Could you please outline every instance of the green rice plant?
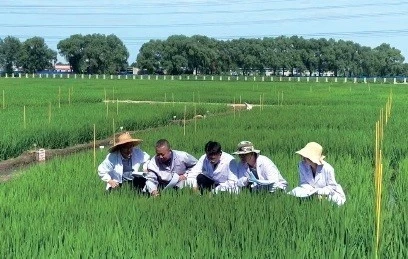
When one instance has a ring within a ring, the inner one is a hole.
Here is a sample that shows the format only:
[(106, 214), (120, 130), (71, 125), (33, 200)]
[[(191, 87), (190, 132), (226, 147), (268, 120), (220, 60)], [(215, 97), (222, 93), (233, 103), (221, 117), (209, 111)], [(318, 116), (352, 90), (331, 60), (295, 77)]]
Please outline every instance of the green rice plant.
[[(127, 116), (138, 114), (133, 127), (140, 130), (134, 135), (143, 139), (142, 149), (153, 155), (155, 142), (161, 138), (167, 138), (175, 149), (184, 150), (198, 157), (204, 153), (203, 146), (209, 139), (221, 142), (224, 151), (232, 153), (240, 140), (250, 140), (261, 153), (271, 158), (289, 183), (289, 189), (298, 184), (297, 164), (300, 158), (294, 152), (310, 141), (317, 141), (323, 145), (327, 161), (335, 167), (337, 181), (344, 187), (347, 198), (346, 204), (338, 207), (325, 200), (300, 200), (284, 193), (271, 195), (267, 193), (254, 194), (244, 191), (238, 195), (223, 194), (198, 196), (187, 189), (164, 192), (156, 199), (136, 194), (127, 187), (107, 195), (94, 167), (92, 152), (85, 152), (65, 158), (59, 158), (31, 168), (7, 182), (0, 184), (0, 199), (2, 206), (0, 216), (1, 231), (0, 257), (68, 257), (199, 258), (208, 257), (243, 258), (372, 258), (374, 254), (375, 217), (374, 196), (374, 123), (378, 117), (378, 110), (387, 98), (390, 88), (377, 86), (368, 91), (367, 86), (353, 85), (351, 92), (348, 85), (331, 85), (330, 92), (327, 85), (317, 84), (310, 85), (289, 83), (271, 84), (267, 82), (254, 86), (249, 82), (236, 84), (221, 82), (170, 82), (137, 81), (140, 95), (132, 95), (130, 88), (134, 81), (120, 82), (121, 88), (115, 89), (115, 96), (155, 100), (163, 98), (164, 94), (179, 88), (178, 100), (182, 103), (149, 105), (131, 107), (125, 117), (106, 115), (106, 106), (103, 102), (90, 103), (86, 101), (98, 96), (110, 81), (101, 81), (99, 85), (89, 86), (81, 95), (82, 100), (61, 112), (53, 133), (57, 136), (65, 127), (68, 135), (90, 122), (100, 120), (101, 130), (106, 123), (105, 134), (110, 135), (113, 117), (121, 126)], [(406, 127), (405, 88), (393, 87), (394, 100), (391, 118), (385, 129), (384, 154), (384, 206), (381, 237), (380, 257), (403, 258), (407, 256), (405, 235), (407, 228), (406, 205), (406, 171), (408, 164), (406, 157), (405, 136), (400, 129)], [(206, 101), (224, 104), (216, 107), (207, 118), (186, 124), (184, 135), (184, 124), (173, 124), (150, 130), (143, 130), (163, 117), (169, 119), (173, 116), (183, 119), (185, 102), (189, 102), (189, 118), (193, 116), (192, 92), (200, 91), (201, 112), (207, 112)], [(246, 102), (255, 103), (263, 91), (265, 97), (265, 108), (225, 113), (225, 104), (246, 94)], [(107, 150), (97, 150), (97, 160), (102, 162)], [(93, 110), (95, 105), (99, 108), (88, 118), (83, 109)], [(63, 120), (68, 115), (75, 119), (76, 125)], [(283, 90), (284, 96), (282, 104), (275, 99)], [(4, 143), (14, 142), (18, 142), (18, 138), (8, 137)], [(79, 94), (80, 85), (76, 85), (74, 96)], [(92, 84), (91, 80), (83, 80), (84, 84)], [(147, 115), (143, 124), (142, 113)], [(157, 90), (159, 84), (166, 84)], [(16, 101), (15, 106), (22, 108)]]

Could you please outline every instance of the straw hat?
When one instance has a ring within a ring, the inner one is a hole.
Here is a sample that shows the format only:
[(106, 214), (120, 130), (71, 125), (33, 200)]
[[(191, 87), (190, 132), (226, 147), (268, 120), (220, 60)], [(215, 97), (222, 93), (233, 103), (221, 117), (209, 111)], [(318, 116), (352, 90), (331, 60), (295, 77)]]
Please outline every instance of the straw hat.
[(144, 140), (138, 139), (133, 139), (129, 132), (126, 132), (121, 134), (117, 137), (116, 144), (109, 149), (110, 154), (111, 153), (117, 150), (121, 145), (129, 143), (133, 143), (134, 145), (135, 146), (141, 143)]
[(300, 150), (295, 152), (296, 153), (302, 156), (307, 158), (316, 164), (321, 165), (323, 160), (326, 157), (322, 155), (322, 151), (323, 149), (321, 145), (315, 142), (308, 142), (305, 147)]
[(249, 141), (241, 141), (238, 145), (237, 147), (237, 151), (232, 154), (234, 154), (238, 155), (242, 154), (246, 154), (254, 152), (255, 153), (259, 154), (260, 152), (260, 150), (255, 150), (253, 144)]

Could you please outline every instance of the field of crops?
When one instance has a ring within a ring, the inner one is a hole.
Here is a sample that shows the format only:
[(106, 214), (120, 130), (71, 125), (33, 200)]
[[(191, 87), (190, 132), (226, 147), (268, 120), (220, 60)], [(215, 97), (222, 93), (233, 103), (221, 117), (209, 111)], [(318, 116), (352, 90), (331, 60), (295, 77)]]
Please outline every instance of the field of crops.
[[(107, 137), (121, 130), (140, 130), (133, 135), (145, 139), (141, 147), (152, 156), (154, 143), (160, 138), (168, 138), (174, 149), (185, 150), (198, 157), (203, 153), (203, 146), (209, 139), (221, 142), (225, 152), (233, 152), (239, 140), (249, 140), (276, 164), (292, 189), (298, 182), (297, 168), (298, 156), (294, 152), (312, 140), (322, 144), (327, 161), (335, 167), (337, 180), (344, 188), (347, 198), (346, 204), (338, 207), (326, 201), (313, 200), (302, 202), (286, 194), (255, 194), (196, 196), (188, 190), (163, 192), (159, 199), (136, 195), (128, 188), (107, 196), (104, 192), (104, 185), (97, 175), (92, 151), (52, 160), (21, 172), (11, 180), (0, 184), (0, 256), (4, 258), (87, 257), (177, 258), (375, 258), (374, 154), (375, 124), (391, 92), (393, 97), (391, 116), (384, 130), (383, 156), (384, 168), (382, 211), (379, 258), (406, 258), (408, 254), (406, 233), (408, 232), (407, 201), (408, 138), (404, 131), (408, 124), (406, 119), (408, 94), (404, 86), (335, 83), (170, 81), (127, 80), (24, 79), (0, 79), (0, 90), (3, 95), (0, 118), (3, 123), (0, 144), (1, 159), (13, 157), (32, 147), (34, 143), (39, 147), (61, 147), (92, 141), (94, 123), (97, 129), (97, 138)], [(186, 110), (186, 118), (191, 118), (196, 114), (204, 114), (207, 118), (178, 125), (170, 123), (174, 118), (182, 119)], [(231, 109), (227, 103), (263, 104), (248, 111)], [(166, 102), (151, 104), (115, 102), (104, 103), (106, 99), (116, 101), (130, 100)], [(98, 164), (106, 155), (107, 149), (97, 150)]]

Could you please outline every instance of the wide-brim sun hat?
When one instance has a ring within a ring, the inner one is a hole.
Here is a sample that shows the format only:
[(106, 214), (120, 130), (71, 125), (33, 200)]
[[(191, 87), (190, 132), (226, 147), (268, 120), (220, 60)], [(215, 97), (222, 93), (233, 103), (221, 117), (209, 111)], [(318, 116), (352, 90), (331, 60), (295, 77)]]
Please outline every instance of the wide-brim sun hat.
[(234, 154), (238, 155), (251, 153), (253, 152), (259, 154), (260, 152), (260, 150), (255, 149), (253, 143), (249, 141), (242, 141), (238, 144), (237, 149), (237, 151), (232, 154)]
[(316, 164), (321, 165), (325, 157), (325, 156), (322, 155), (322, 151), (323, 149), (321, 145), (315, 142), (308, 142), (305, 147), (300, 150), (295, 152), (303, 157), (307, 158)]
[(125, 132), (125, 133), (120, 134), (115, 142), (115, 145), (110, 148), (109, 151), (110, 153), (114, 152), (120, 148), (120, 146), (121, 146), (128, 143), (133, 143), (134, 146), (136, 146), (142, 142), (144, 141), (141, 139), (133, 139), (129, 132)]

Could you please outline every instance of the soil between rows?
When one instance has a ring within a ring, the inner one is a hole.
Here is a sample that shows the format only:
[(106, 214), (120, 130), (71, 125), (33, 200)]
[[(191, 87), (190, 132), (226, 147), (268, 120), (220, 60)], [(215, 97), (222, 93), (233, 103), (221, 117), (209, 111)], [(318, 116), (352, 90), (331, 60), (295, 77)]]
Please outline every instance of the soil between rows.
[[(25, 152), (19, 156), (15, 158), (7, 159), (9, 160), (0, 161), (0, 183), (9, 180), (14, 175), (19, 174), (22, 170), (26, 169), (31, 166), (38, 164), (45, 163), (49, 160), (58, 157), (65, 156), (77, 153), (86, 150), (93, 149), (95, 143), (91, 142), (84, 144), (79, 144), (74, 146), (68, 147), (61, 149), (45, 149), (45, 153), (46, 161), (37, 161), (37, 152), (34, 150), (30, 150)], [(110, 137), (105, 139), (96, 141), (95, 144), (96, 147), (102, 146), (109, 147), (112, 145), (112, 137)], [(245, 109), (245, 104), (236, 104), (234, 105), (228, 105), (232, 108), (239, 110)], [(182, 120), (173, 120), (169, 122), (169, 125), (175, 124), (182, 125), (184, 121)], [(137, 131), (129, 131), (132, 135), (142, 131), (158, 129), (164, 126), (160, 127)], [(227, 113), (214, 114), (213, 116), (225, 115), (231, 112), (225, 112)], [(204, 116), (198, 115), (197, 119), (203, 119)], [(186, 122), (191, 122), (195, 120), (194, 118), (192, 119), (186, 120)]]

